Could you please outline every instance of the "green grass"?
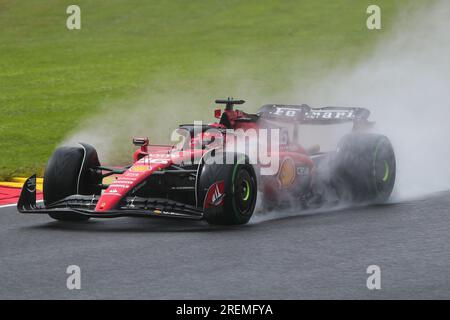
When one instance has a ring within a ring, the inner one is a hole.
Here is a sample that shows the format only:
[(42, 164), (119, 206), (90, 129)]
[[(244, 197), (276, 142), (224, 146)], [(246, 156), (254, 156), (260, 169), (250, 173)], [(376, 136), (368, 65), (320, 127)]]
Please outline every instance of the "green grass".
[[(150, 110), (159, 111), (156, 102), (165, 98), (194, 96), (200, 104), (188, 111), (183, 110), (182, 115), (209, 118), (212, 98), (234, 95), (257, 97), (260, 92), (275, 96), (292, 84), (292, 73), (307, 77), (317, 72), (316, 67), (320, 62), (322, 72), (337, 63), (350, 63), (362, 57), (388, 32), (396, 14), (412, 1), (377, 0), (383, 11), (383, 31), (370, 32), (365, 28), (366, 8), (375, 1), (357, 0), (294, 0), (290, 1), (268, 0), (152, 0), (85, 0), (69, 1), (47, 0), (0, 0), (0, 178), (37, 172), (41, 175), (44, 166), (53, 149), (81, 124), (82, 119), (96, 116), (103, 110), (128, 108), (129, 102), (144, 96)], [(82, 31), (68, 31), (65, 26), (67, 5), (77, 3), (82, 9)], [(167, 121), (167, 126), (173, 125), (175, 119), (158, 119), (153, 116), (149, 121), (149, 134), (152, 134), (151, 123)], [(254, 105), (265, 102), (254, 97)], [(248, 83), (244, 91), (242, 83)], [(130, 127), (129, 135), (135, 134)]]

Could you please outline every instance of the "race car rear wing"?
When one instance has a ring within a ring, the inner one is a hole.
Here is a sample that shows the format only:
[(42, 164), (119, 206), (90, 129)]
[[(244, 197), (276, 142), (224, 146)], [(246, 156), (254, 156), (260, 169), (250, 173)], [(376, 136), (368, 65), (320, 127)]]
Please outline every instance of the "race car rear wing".
[(370, 111), (364, 108), (354, 107), (331, 107), (313, 108), (305, 104), (301, 105), (287, 105), (269, 104), (261, 107), (258, 114), (261, 119), (271, 120), (275, 121), (296, 123), (303, 124), (320, 124), (318, 125), (335, 124), (353, 122), (355, 127), (372, 125), (374, 123), (369, 121)]

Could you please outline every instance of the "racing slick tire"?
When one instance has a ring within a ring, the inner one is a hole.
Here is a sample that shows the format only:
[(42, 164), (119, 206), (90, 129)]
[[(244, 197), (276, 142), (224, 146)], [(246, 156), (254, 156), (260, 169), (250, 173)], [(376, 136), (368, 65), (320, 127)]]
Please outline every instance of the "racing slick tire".
[[(49, 160), (45, 169), (43, 187), (44, 204), (47, 206), (68, 196), (76, 194), (86, 195), (97, 194), (101, 194), (101, 189), (99, 186), (102, 180), (101, 173), (90, 169), (100, 165), (96, 150), (91, 146), (87, 144), (80, 144), (79, 146), (71, 147), (66, 146), (57, 148)], [(77, 213), (67, 212), (62, 213), (49, 213), (49, 216), (56, 220), (67, 221), (84, 221), (90, 218)]]
[[(242, 154), (222, 152), (215, 154), (213, 150), (213, 156), (222, 159), (220, 163), (212, 163), (204, 160), (209, 156), (203, 158), (199, 168), (197, 187), (199, 206), (203, 205), (204, 211), (204, 218), (209, 224), (218, 225), (237, 225), (246, 224), (250, 219), (253, 214), (256, 205), (257, 193), (257, 181), (255, 171), (253, 167), (246, 156)], [(211, 205), (209, 195), (216, 192), (217, 205)], [(233, 164), (226, 164), (225, 159), (234, 159)]]
[(395, 183), (396, 171), (396, 162), (394, 150), (388, 138), (382, 135), (365, 133), (354, 133), (346, 135), (342, 138), (338, 145), (337, 152), (337, 166), (336, 179), (340, 187), (336, 185), (336, 189), (344, 189), (349, 192), (343, 192), (343, 190), (336, 190), (342, 195), (346, 193), (349, 199), (356, 202), (383, 203), (387, 201), (391, 194)]

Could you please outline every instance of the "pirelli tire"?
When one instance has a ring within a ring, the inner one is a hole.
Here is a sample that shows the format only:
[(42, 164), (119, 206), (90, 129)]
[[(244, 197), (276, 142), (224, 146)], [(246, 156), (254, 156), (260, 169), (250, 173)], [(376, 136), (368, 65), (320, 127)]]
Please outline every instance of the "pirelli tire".
[(396, 175), (396, 160), (394, 151), (391, 143), (386, 136), (377, 134), (361, 133), (353, 133), (343, 137), (338, 145), (335, 162), (336, 166), (335, 171), (335, 186), (342, 198), (356, 202), (383, 203), (387, 201), (391, 195), (394, 187)]
[[(252, 216), (256, 205), (257, 195), (257, 180), (254, 168), (249, 162), (245, 155), (236, 153), (227, 153), (221, 152), (217, 154), (211, 154), (207, 154), (200, 164), (198, 176), (197, 189), (200, 205), (204, 207), (204, 218), (209, 224), (216, 225), (239, 225), (246, 224)], [(206, 197), (208, 192), (213, 184), (224, 182), (224, 189), (222, 205), (209, 207), (205, 202)], [(207, 163), (212, 155), (217, 159), (221, 158), (223, 163)], [(233, 159), (233, 164), (226, 164), (225, 159)]]
[[(102, 180), (101, 173), (91, 169), (100, 165), (96, 150), (91, 146), (87, 144), (81, 144), (77, 146), (64, 146), (56, 149), (50, 158), (45, 169), (43, 187), (44, 204), (48, 206), (68, 196), (77, 194), (86, 195), (97, 195), (101, 193), (100, 185)], [(50, 213), (49, 216), (56, 220), (67, 221), (83, 221), (90, 218), (77, 213), (67, 212), (62, 213)]]

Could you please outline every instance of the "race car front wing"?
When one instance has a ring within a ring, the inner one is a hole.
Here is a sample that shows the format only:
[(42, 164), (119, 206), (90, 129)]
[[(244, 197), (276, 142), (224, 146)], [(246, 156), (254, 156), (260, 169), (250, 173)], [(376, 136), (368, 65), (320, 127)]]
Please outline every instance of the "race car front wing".
[(22, 189), (20, 197), (17, 206), (18, 212), (26, 214), (42, 214), (55, 213), (74, 212), (86, 216), (96, 218), (133, 217), (160, 217), (179, 218), (194, 219), (199, 220), (203, 218), (203, 209), (198, 207), (182, 203), (168, 199), (158, 198), (126, 197), (121, 201), (117, 209), (101, 212), (94, 211), (100, 196), (96, 195), (72, 195), (51, 204), (47, 206), (36, 203), (36, 174), (27, 179)]

